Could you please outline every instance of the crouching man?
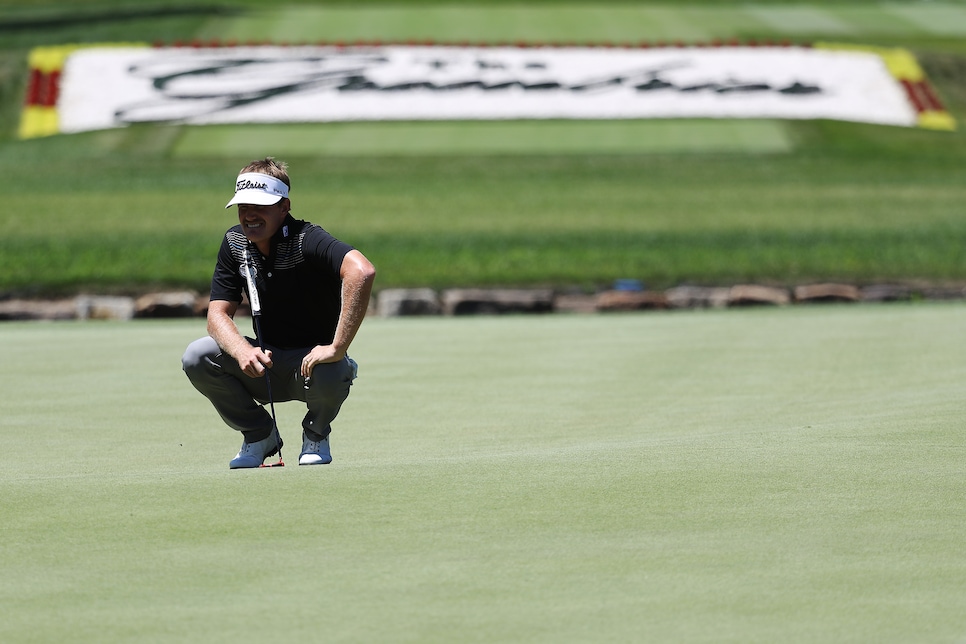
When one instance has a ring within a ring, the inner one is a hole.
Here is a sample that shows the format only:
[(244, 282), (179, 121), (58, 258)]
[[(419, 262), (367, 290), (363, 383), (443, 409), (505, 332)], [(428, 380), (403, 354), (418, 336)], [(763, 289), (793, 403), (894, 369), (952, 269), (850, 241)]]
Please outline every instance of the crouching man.
[[(332, 461), (329, 439), (331, 425), (347, 396), (359, 367), (346, 353), (366, 314), (376, 269), (363, 254), (314, 224), (292, 217), (289, 191), (291, 186), (286, 164), (270, 158), (251, 162), (237, 177), (235, 194), (226, 207), (237, 206), (238, 224), (229, 229), (223, 238), (211, 284), (211, 297), (207, 320), (208, 336), (190, 343), (183, 357), (183, 368), (192, 385), (207, 398), (227, 425), (243, 434), (242, 448), (228, 466), (233, 469), (260, 467), (266, 458), (280, 452), (283, 442), (264, 404), (299, 400), (308, 408), (302, 423), (302, 446), (298, 465), (326, 464)], [(249, 287), (246, 271), (251, 272), (261, 313), (255, 339), (242, 336), (232, 319)]]

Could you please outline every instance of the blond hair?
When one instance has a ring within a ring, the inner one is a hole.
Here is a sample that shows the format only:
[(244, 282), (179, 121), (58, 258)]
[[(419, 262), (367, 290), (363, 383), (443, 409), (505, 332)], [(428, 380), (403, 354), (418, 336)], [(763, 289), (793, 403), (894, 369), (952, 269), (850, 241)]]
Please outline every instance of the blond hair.
[(258, 173), (267, 175), (275, 178), (283, 182), (291, 189), (291, 185), (288, 173), (288, 164), (282, 161), (278, 161), (272, 157), (267, 157), (260, 160), (254, 160), (241, 170), (239, 174), (246, 173)]

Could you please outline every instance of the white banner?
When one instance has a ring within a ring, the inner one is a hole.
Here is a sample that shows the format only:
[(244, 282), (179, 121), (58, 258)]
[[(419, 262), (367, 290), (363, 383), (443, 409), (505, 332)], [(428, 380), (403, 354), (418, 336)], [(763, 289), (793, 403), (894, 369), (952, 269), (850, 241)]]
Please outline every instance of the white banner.
[(61, 131), (70, 132), (117, 127), (140, 122), (169, 122), (195, 124), (340, 121), (357, 120), (732, 118), (831, 119), (907, 126), (916, 126), (916, 111), (878, 54), (791, 47), (666, 48), (555, 48), (402, 46), (183, 48), (97, 48), (77, 50), (65, 61), (58, 104)]

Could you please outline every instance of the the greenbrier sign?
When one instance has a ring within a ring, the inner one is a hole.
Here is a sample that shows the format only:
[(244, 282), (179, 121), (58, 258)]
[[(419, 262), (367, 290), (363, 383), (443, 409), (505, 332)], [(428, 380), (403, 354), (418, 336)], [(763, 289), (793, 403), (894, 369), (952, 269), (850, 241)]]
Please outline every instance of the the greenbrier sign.
[(215, 47), (201, 48), (96, 47), (76, 49), (64, 57), (56, 106), (59, 132), (76, 132), (146, 122), (172, 122), (194, 124), (377, 120), (734, 118), (831, 119), (905, 126), (921, 125), (923, 109), (887, 57), (875, 52), (806, 47), (638, 48), (590, 47), (477, 47), (388, 45), (384, 46)]

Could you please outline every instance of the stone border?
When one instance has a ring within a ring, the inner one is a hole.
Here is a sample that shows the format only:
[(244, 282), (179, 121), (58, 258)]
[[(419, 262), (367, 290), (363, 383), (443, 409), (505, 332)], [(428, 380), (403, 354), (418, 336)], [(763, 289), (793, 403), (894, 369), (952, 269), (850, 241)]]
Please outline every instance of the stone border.
[(207, 314), (208, 298), (192, 291), (149, 293), (138, 298), (123, 296), (93, 295), (82, 294), (72, 298), (53, 300), (15, 299), (0, 300), (0, 321), (25, 320), (128, 320), (136, 318), (178, 318), (203, 316)]
[(422, 315), (451, 315), (560, 312), (567, 313), (602, 313), (607, 312), (755, 306), (781, 306), (802, 304), (841, 303), (966, 299), (966, 286), (937, 287), (882, 284), (860, 287), (846, 284), (820, 283), (787, 288), (754, 284), (742, 284), (726, 287), (680, 286), (663, 291), (653, 291), (640, 288), (617, 288), (590, 294), (575, 292), (557, 292), (551, 289), (447, 289), (437, 292), (431, 289), (385, 289), (378, 294), (376, 313), (383, 317)]
[[(542, 288), (455, 288), (438, 291), (428, 288), (394, 288), (381, 290), (370, 303), (369, 314), (383, 317), (571, 313), (604, 313), (608, 312), (758, 306), (778, 306), (831, 303), (966, 300), (966, 286), (914, 286), (898, 284), (876, 284), (861, 287), (836, 283), (807, 284), (789, 288), (755, 284), (740, 284), (728, 287), (679, 286), (663, 291), (653, 291), (620, 283), (620, 287), (591, 294)], [(191, 291), (148, 293), (140, 297), (85, 295), (60, 300), (0, 299), (0, 321), (29, 320), (120, 320), (203, 317), (207, 314), (208, 296)], [(239, 313), (247, 314), (247, 304), (243, 303)]]

